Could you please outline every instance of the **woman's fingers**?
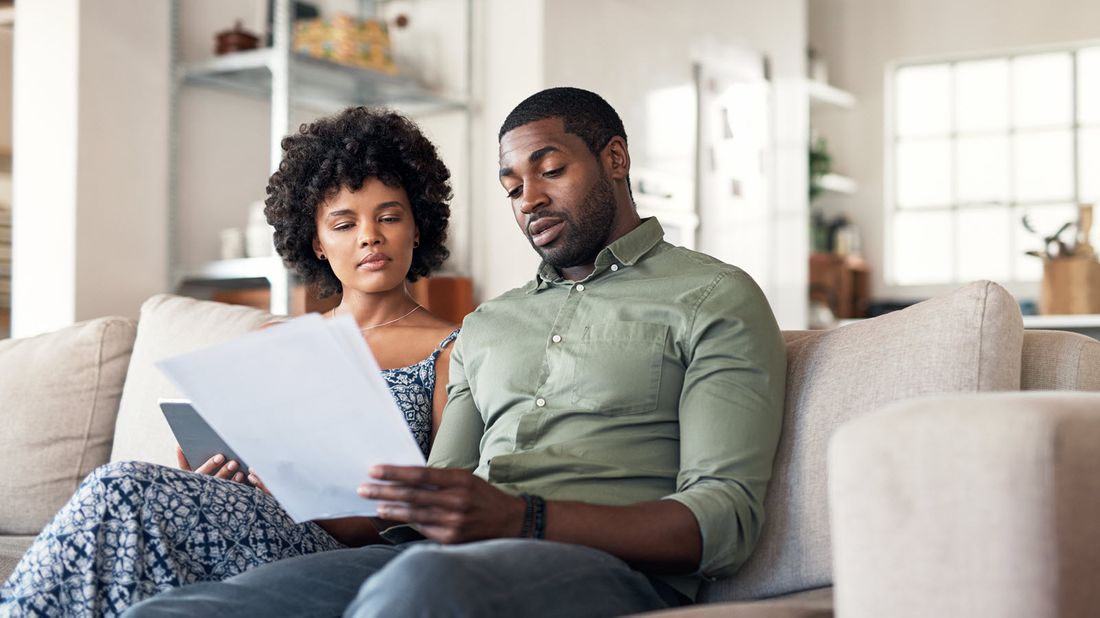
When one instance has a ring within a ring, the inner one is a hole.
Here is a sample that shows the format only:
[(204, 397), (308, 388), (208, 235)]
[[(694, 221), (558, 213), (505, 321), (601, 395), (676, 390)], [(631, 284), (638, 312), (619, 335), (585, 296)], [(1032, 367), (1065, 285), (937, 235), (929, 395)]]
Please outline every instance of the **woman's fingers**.
[(194, 471), (201, 474), (209, 475), (213, 475), (221, 469), (225, 459), (224, 455), (219, 453), (212, 457), (196, 469)]
[(183, 452), (181, 447), (177, 446), (176, 451), (177, 460), (179, 465), (180, 469), (187, 471), (192, 471), (191, 467)]
[(231, 479), (238, 471), (239, 465), (235, 460), (231, 460), (214, 474), (215, 477), (225, 479)]
[(270, 494), (271, 493), (266, 486), (262, 481), (255, 473), (250, 470), (248, 476), (248, 482), (265, 493)]

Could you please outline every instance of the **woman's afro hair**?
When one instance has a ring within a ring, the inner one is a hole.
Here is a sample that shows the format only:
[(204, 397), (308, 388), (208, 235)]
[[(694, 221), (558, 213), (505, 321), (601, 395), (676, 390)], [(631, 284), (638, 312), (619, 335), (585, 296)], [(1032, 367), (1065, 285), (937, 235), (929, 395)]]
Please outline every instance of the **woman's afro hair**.
[(412, 121), (393, 111), (355, 107), (301, 126), (299, 132), (282, 139), (283, 158), (268, 184), (265, 212), (268, 223), (273, 226), (275, 247), (285, 264), (299, 275), (322, 298), (341, 292), (342, 286), (327, 262), (319, 259), (314, 252), (313, 243), (316, 232), (315, 216), (317, 208), (344, 188), (357, 191), (369, 177), (376, 178), (388, 186), (404, 188), (410, 200), (414, 219), (419, 233), (419, 246), (415, 248), (407, 280), (413, 281), (436, 270), (450, 254), (444, 245), (452, 195), (449, 170), (441, 160), (435, 147)]

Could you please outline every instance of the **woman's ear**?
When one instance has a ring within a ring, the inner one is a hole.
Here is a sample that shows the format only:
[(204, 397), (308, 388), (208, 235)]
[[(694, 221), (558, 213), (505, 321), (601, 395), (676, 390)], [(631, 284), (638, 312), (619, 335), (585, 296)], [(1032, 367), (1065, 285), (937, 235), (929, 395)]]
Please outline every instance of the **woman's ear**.
[(610, 140), (602, 152), (602, 160), (609, 177), (616, 180), (624, 180), (629, 177), (630, 163), (630, 158), (626, 142), (621, 136), (614, 136)]
[(313, 238), (312, 244), (313, 250), (318, 259), (324, 260), (325, 256), (324, 251), (318, 238), (316, 233)]

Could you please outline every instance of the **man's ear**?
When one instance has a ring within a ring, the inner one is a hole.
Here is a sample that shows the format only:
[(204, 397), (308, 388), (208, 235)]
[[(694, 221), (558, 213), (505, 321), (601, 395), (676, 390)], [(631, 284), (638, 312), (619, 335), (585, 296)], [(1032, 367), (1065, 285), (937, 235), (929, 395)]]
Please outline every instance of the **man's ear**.
[(609, 177), (614, 180), (625, 180), (628, 178), (630, 169), (630, 158), (626, 142), (621, 136), (613, 136), (603, 150), (601, 158)]

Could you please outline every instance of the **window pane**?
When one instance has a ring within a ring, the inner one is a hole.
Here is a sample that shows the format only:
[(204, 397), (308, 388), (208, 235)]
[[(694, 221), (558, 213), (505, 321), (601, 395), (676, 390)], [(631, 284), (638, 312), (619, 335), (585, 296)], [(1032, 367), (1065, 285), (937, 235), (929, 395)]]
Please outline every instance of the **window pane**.
[(979, 137), (960, 138), (957, 143), (957, 155), (958, 159), (957, 180), (958, 200), (962, 203), (987, 202), (1006, 202), (1009, 197), (1009, 144), (1007, 136)]
[(900, 68), (896, 74), (897, 129), (899, 136), (942, 135), (950, 132), (950, 74), (949, 65), (926, 65)]
[(979, 279), (989, 279), (1003, 282), (1010, 277), (1011, 232), (1009, 211), (1004, 208), (971, 208), (958, 211), (957, 216), (958, 233), (957, 238), (958, 276), (960, 281), (969, 281)]
[[(1020, 281), (1037, 281), (1041, 279), (1042, 265), (1040, 258), (1024, 255), (1026, 251), (1033, 250), (1040, 251), (1044, 249), (1042, 238), (1056, 232), (1065, 222), (1077, 220), (1077, 208), (1071, 204), (1016, 207), (1013, 223), (1016, 235), (1015, 260), (1016, 271), (1015, 278)], [(1038, 233), (1034, 234), (1027, 231), (1021, 223), (1021, 219), (1026, 214), (1032, 226)], [(1067, 242), (1073, 238), (1069, 230), (1060, 237)]]
[(893, 221), (893, 270), (896, 283), (902, 285), (934, 284), (952, 282), (953, 242), (953, 222), (951, 211), (929, 212), (896, 212)]
[(949, 205), (951, 198), (951, 153), (950, 142), (946, 140), (932, 140), (934, 141), (902, 142), (897, 145), (897, 194), (898, 206), (902, 208), (914, 208)]
[(1100, 124), (1100, 46), (1079, 51), (1077, 63), (1078, 81), (1078, 117), (1081, 123), (1089, 123)]
[(1014, 59), (1012, 68), (1013, 112), (1015, 124), (1019, 127), (1032, 127), (1070, 124), (1072, 115), (1072, 67), (1070, 53), (1058, 53), (1023, 56)]
[(1087, 202), (1091, 202), (1100, 207), (1100, 129), (1082, 129), (1078, 135), (1078, 142), (1079, 168), (1078, 175), (1080, 200)]
[(965, 131), (1006, 129), (1009, 121), (1008, 104), (1009, 99), (1008, 76), (1008, 61), (1003, 59), (974, 62), (963, 62), (956, 65), (954, 90), (956, 115), (955, 126), (958, 131)]
[(1072, 198), (1073, 164), (1073, 147), (1071, 131), (1044, 131), (1046, 132), (1024, 133), (1015, 135), (1013, 176), (1015, 197), (1017, 201), (1060, 201)]

